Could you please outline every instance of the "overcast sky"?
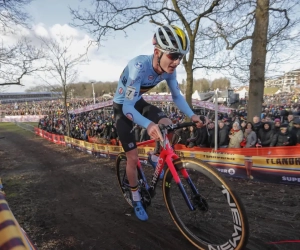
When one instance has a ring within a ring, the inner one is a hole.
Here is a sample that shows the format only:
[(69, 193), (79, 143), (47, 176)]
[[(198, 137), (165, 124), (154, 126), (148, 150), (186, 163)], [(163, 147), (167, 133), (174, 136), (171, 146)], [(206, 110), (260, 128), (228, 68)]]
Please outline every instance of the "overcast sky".
[[(153, 51), (152, 38), (155, 28), (152, 24), (147, 23), (143, 25), (137, 25), (127, 30), (127, 36), (122, 32), (116, 32), (114, 37), (109, 37), (107, 41), (103, 42), (103, 46), (99, 48), (94, 48), (90, 49), (88, 54), (89, 62), (79, 67), (80, 73), (77, 81), (116, 81), (129, 60), (136, 56), (143, 54), (151, 54)], [(29, 13), (33, 18), (31, 31), (24, 30), (17, 35), (13, 36), (2, 36), (3, 42), (15, 42), (21, 34), (33, 37), (37, 35), (48, 37), (54, 37), (60, 34), (73, 37), (73, 47), (74, 53), (77, 53), (85, 47), (92, 38), (90, 35), (79, 29), (74, 28), (69, 25), (71, 21), (71, 17), (68, 6), (75, 8), (81, 4), (83, 8), (88, 1), (81, 3), (77, 0), (34, 0), (27, 8)], [(12, 86), (5, 89), (5, 92), (23, 92), (26, 88), (42, 82), (36, 78), (28, 76), (23, 79), (24, 87), (18, 86)], [(209, 76), (205, 75), (201, 70), (197, 70), (194, 75), (195, 78), (206, 78), (210, 80), (224, 76), (221, 74), (213, 74)], [(181, 83), (186, 76), (183, 66), (180, 65), (177, 70), (178, 82)]]
[[(127, 36), (122, 32), (116, 32), (115, 37), (109, 37), (107, 41), (103, 42), (103, 46), (99, 48), (95, 47), (89, 50), (88, 58), (89, 62), (84, 65), (80, 65), (79, 69), (80, 73), (77, 81), (88, 81), (92, 80), (101, 81), (117, 81), (124, 68), (129, 60), (136, 56), (143, 54), (150, 54), (153, 52), (152, 37), (155, 30), (154, 26), (150, 24), (137, 25), (133, 28), (129, 28), (127, 32)], [(81, 30), (70, 26), (71, 21), (71, 17), (68, 6), (76, 7), (80, 1), (72, 0), (34, 0), (28, 7), (28, 13), (33, 17), (32, 27), (32, 31), (23, 30), (16, 35), (3, 37), (4, 41), (9, 42), (15, 42), (23, 34), (34, 37), (34, 35), (50, 37), (54, 37), (60, 34), (73, 37), (73, 48), (75, 53), (86, 46), (88, 42), (93, 39), (88, 34)], [(5, 89), (5, 92), (23, 92), (26, 88), (39, 83), (39, 79), (28, 76), (23, 80), (24, 86), (12, 86)], [(185, 73), (183, 66), (179, 66), (177, 71), (178, 77), (180, 83), (185, 77)]]

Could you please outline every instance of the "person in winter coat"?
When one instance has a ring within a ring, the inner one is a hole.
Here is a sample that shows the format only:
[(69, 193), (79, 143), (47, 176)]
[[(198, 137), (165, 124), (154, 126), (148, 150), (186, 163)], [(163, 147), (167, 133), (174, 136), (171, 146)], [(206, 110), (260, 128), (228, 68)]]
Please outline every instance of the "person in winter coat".
[(300, 144), (300, 118), (295, 118), (297, 119), (294, 119), (293, 123), (293, 127), (291, 131), (293, 135), (294, 134), (295, 135), (297, 139), (297, 143)]
[(259, 117), (258, 116), (254, 116), (253, 119), (253, 131), (257, 134), (259, 130), (262, 126), (262, 124)]
[(244, 138), (246, 138), (246, 143), (245, 148), (248, 148), (255, 147), (257, 140), (257, 136), (255, 132), (253, 130), (254, 128), (252, 123), (250, 122), (248, 122), (246, 126), (246, 128), (244, 134)]
[(274, 134), (274, 130), (271, 128), (271, 124), (270, 122), (266, 122), (262, 125), (264, 126), (259, 130), (258, 135), (258, 137), (260, 141), (260, 145), (263, 147), (269, 147), (272, 140)]
[(178, 129), (175, 131), (172, 137), (171, 144), (172, 142), (172, 145), (176, 144), (176, 143), (185, 145), (187, 144), (187, 140), (189, 137), (189, 131), (185, 126), (184, 128)]
[(213, 148), (214, 148), (215, 144), (215, 127), (213, 122), (212, 122), (207, 125), (208, 131), (208, 147)]
[(280, 132), (274, 135), (271, 142), (270, 146), (293, 146), (297, 144), (297, 138), (295, 134), (289, 131), (288, 130), (288, 124), (282, 124), (280, 128)]
[(197, 130), (196, 128), (197, 137), (195, 142), (198, 147), (207, 147), (208, 137), (207, 129), (207, 125), (202, 126), (202, 124), (198, 123), (197, 125), (196, 123)]
[(241, 147), (240, 144), (243, 139), (243, 134), (241, 130), (240, 126), (238, 122), (234, 122), (230, 131), (229, 136), (230, 140), (229, 143), (228, 148), (239, 148)]
[(189, 138), (187, 140), (186, 146), (189, 148), (191, 148), (195, 146), (196, 146), (195, 142), (198, 136), (197, 131), (194, 126), (190, 126), (189, 129)]
[(243, 120), (240, 125), (241, 125), (241, 129), (244, 134), (247, 124), (248, 123), (244, 120)]
[(218, 139), (219, 148), (227, 148), (229, 143), (229, 137), (228, 128), (226, 127), (224, 122), (223, 121), (219, 121), (218, 126), (219, 124)]

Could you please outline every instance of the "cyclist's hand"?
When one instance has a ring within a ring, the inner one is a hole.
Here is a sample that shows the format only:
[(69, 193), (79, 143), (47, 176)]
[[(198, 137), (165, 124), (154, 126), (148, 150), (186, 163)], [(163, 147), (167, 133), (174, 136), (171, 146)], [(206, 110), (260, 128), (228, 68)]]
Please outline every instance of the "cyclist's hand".
[(196, 123), (199, 127), (202, 127), (203, 126), (203, 122), (201, 121), (199, 116), (194, 114), (191, 118), (192, 121)]
[(162, 142), (163, 138), (163, 137), (161, 133), (158, 125), (152, 122), (151, 122), (147, 128), (148, 135), (153, 139), (157, 140), (161, 140)]

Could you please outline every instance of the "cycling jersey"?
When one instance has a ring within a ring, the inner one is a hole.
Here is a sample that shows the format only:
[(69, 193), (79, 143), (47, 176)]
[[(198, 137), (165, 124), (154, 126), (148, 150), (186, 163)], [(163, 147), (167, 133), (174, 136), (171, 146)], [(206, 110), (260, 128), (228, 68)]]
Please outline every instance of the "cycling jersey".
[(165, 79), (171, 92), (172, 96), (174, 102), (181, 111), (190, 117), (194, 114), (186, 102), (184, 98), (180, 93), (179, 85), (176, 79), (176, 69), (172, 74), (164, 73), (160, 75), (156, 73), (152, 65), (153, 55), (141, 55), (131, 60), (125, 68), (122, 73), (119, 80), (118, 85), (113, 101), (118, 104), (122, 104), (124, 106), (122, 108), (124, 115), (135, 123), (145, 128), (147, 128), (151, 121), (145, 117), (140, 114), (134, 107), (136, 102), (142, 98), (141, 96), (162, 81)]

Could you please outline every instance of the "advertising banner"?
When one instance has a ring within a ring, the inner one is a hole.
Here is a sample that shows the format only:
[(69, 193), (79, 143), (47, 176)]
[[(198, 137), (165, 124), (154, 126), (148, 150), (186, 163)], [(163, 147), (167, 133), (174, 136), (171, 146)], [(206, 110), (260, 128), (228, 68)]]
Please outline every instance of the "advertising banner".
[[(69, 111), (70, 114), (76, 114), (93, 110), (95, 110), (106, 107), (111, 106), (112, 106), (113, 102), (114, 101), (110, 100), (108, 101), (107, 101), (91, 105)], [(148, 102), (173, 102), (172, 96), (170, 95), (143, 95), (143, 99)], [(202, 101), (194, 99), (192, 101), (192, 105), (195, 106), (205, 108), (211, 110), (215, 110), (215, 104), (211, 102), (206, 101)], [(224, 113), (230, 113), (232, 109), (225, 106), (219, 105), (218, 107), (218, 111)]]
[[(214, 167), (225, 176), (255, 180), (265, 182), (300, 185), (300, 158), (295, 155), (290, 155), (286, 156), (270, 154), (264, 156), (262, 155), (250, 155), (250, 151), (246, 149), (247, 156), (242, 154), (242, 149), (238, 150), (239, 154), (229, 150), (226, 153), (224, 149), (215, 151), (213, 150), (196, 148), (188, 149), (184, 147), (179, 147), (175, 150), (179, 157), (190, 157), (200, 159), (208, 163)], [(123, 152), (123, 148), (121, 146), (100, 144), (87, 142), (68, 137), (64, 137), (64, 144), (93, 155), (97, 157), (114, 158), (121, 152)], [(138, 147), (138, 153), (141, 160), (146, 160), (149, 152), (155, 149), (152, 147), (147, 146), (143, 147)], [(41, 133), (40, 129), (35, 128), (35, 132), (36, 134), (54, 142), (53, 135), (45, 131)], [(297, 148), (299, 151), (299, 146), (289, 148)], [(279, 152), (283, 151), (280, 149), (275, 149)], [(58, 138), (54, 137), (56, 142)], [(291, 149), (289, 154), (292, 154)]]
[(21, 116), (22, 115), (18, 116), (5, 116), (1, 118), (0, 116), (0, 122), (39, 122), (40, 119), (44, 117), (44, 115), (25, 115)]

